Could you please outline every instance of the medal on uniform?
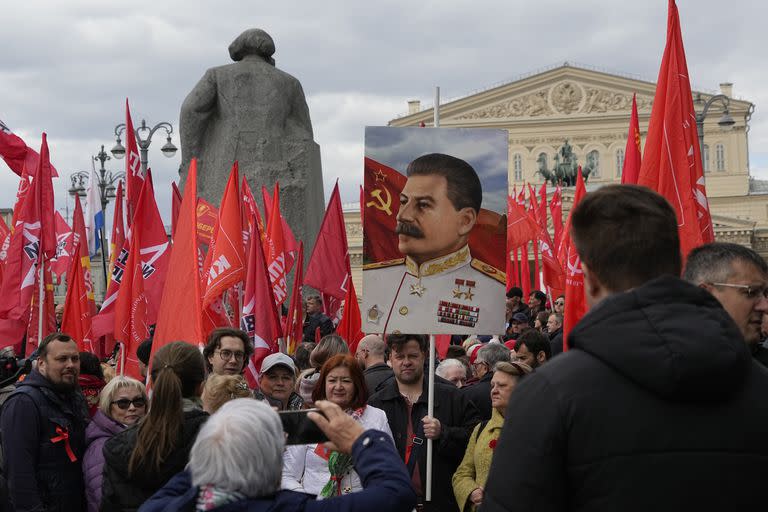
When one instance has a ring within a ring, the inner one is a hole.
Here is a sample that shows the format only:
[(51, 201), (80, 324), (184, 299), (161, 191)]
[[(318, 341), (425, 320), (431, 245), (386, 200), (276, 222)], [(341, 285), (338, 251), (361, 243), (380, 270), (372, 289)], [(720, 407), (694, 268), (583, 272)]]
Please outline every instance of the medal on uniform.
[(426, 289), (421, 283), (421, 282), (416, 283), (418, 284), (411, 284), (410, 287), (410, 294), (412, 295), (416, 295), (420, 297), (422, 297)]

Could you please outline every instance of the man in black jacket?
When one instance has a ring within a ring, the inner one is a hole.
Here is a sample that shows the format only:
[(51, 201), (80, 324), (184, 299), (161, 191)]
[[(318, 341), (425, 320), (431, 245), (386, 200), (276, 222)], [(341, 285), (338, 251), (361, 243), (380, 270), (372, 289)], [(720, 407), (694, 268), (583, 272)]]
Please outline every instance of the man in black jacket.
[[(547, 334), (550, 340), (551, 352), (551, 358), (563, 352), (563, 316), (561, 313), (553, 312), (548, 316), (547, 327)], [(561, 301), (565, 299), (557, 299)]]
[[(385, 411), (399, 453), (411, 472), (412, 482), (420, 501), (427, 511), (460, 512), (450, 490), (452, 476), (462, 459), (472, 430), (479, 421), (477, 409), (456, 387), (436, 380), (434, 390), (434, 417), (427, 416), (428, 379), (424, 378), (424, 364), (428, 348), (427, 337), (422, 335), (398, 335), (387, 336), (387, 345), (390, 350), (390, 359), (395, 378), (385, 383), (381, 390), (369, 399), (369, 404)], [(424, 487), (426, 475), (426, 439), (432, 439), (434, 448), (433, 465), (432, 501), (424, 503)]]
[(509, 400), (505, 424), (494, 454), (481, 511), (523, 510), (548, 511), (646, 510), (663, 511), (696, 510), (751, 510), (764, 500), (763, 488), (768, 475), (768, 445), (763, 441), (768, 430), (768, 372), (753, 361), (737, 326), (718, 302), (707, 291), (680, 280), (681, 260), (675, 212), (662, 197), (640, 186), (610, 185), (589, 194), (574, 208), (571, 218), (572, 236), (582, 264), (585, 296), (591, 309), (568, 335), (570, 349), (522, 381)]
[(65, 334), (55, 333), (46, 337), (39, 346), (38, 366), (18, 386), (3, 405), (0, 421), (4, 457), (3, 472), (7, 479), (12, 510), (71, 511), (84, 510), (85, 502), (81, 460), (85, 450), (85, 431), (89, 418), (85, 400), (77, 385), (80, 368), (79, 352), (76, 342)]
[(482, 421), (490, 420), (492, 412), (491, 397), (490, 398), (491, 386), (491, 381), (496, 363), (503, 361), (510, 362), (511, 350), (503, 344), (497, 343), (489, 343), (478, 350), (477, 357), (473, 364), (473, 368), (479, 379), (474, 383), (462, 388), (462, 392), (478, 409)]
[(307, 298), (305, 302), (305, 318), (303, 326), (303, 342), (315, 342), (318, 329), (321, 338), (326, 335), (331, 334), (334, 330), (334, 326), (332, 320), (322, 312), (322, 301), (319, 295), (314, 295)]

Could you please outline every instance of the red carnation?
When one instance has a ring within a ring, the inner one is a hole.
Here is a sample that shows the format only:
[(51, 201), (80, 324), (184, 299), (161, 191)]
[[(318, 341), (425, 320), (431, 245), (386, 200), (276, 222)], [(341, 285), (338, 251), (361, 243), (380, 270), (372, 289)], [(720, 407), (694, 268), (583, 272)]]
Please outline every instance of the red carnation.
[(498, 439), (491, 439), (489, 443), (489, 448), (492, 450), (494, 450), (497, 444)]

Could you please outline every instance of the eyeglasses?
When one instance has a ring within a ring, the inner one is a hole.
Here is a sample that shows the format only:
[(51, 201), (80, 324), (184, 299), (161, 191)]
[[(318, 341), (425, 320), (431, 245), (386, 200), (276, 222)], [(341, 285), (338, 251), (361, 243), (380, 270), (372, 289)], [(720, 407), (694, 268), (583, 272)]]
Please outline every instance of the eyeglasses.
[(241, 362), (243, 361), (245, 356), (244, 352), (240, 351), (233, 351), (226, 349), (216, 351), (219, 353), (222, 360), (227, 361), (231, 360), (234, 357), (236, 361)]
[(565, 302), (563, 301), (555, 301), (554, 305), (561, 306), (565, 304)]
[(132, 403), (135, 408), (142, 408), (146, 406), (146, 400), (141, 397), (132, 400), (125, 398), (110, 402), (112, 405), (117, 405), (119, 409), (123, 410), (127, 410)]
[(764, 286), (756, 286), (737, 284), (712, 282), (711, 285), (716, 286), (735, 288), (742, 290), (744, 290), (744, 294), (748, 299), (753, 300), (758, 300), (762, 297), (763, 298), (768, 299), (768, 287)]

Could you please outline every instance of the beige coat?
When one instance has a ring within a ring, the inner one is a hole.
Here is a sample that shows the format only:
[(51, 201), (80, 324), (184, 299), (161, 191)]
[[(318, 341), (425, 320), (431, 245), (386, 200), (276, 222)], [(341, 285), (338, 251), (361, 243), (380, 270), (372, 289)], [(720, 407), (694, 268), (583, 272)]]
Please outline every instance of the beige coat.
[(460, 510), (477, 510), (469, 499), (470, 494), (477, 488), (484, 488), (488, 475), (494, 450), (489, 445), (495, 445), (499, 437), (504, 420), (503, 416), (497, 410), (493, 409), (491, 418), (487, 423), (478, 437), (478, 431), (482, 423), (475, 427), (470, 437), (464, 457), (453, 476), (452, 481), (453, 490)]

